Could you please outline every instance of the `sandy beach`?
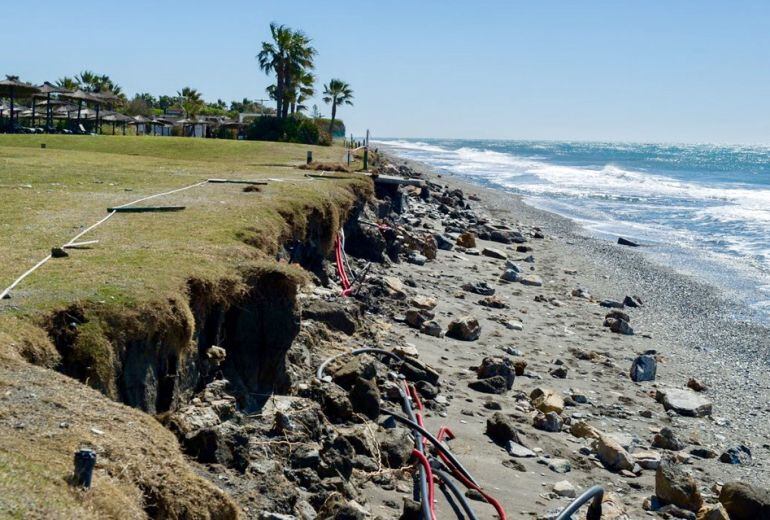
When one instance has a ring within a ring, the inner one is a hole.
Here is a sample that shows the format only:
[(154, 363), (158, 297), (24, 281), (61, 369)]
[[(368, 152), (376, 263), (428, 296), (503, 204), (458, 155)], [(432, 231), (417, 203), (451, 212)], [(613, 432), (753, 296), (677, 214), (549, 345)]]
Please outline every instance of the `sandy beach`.
[[(470, 184), (457, 177), (437, 176), (418, 163), (399, 160), (436, 182), (478, 196), (474, 209), (522, 230), (542, 229), (545, 239), (527, 241), (533, 252), (520, 254), (510, 245), (503, 249), (510, 259), (543, 279), (541, 288), (500, 281), (504, 261), (483, 256), (471, 256), (453, 251), (439, 251), (437, 260), (422, 266), (398, 267), (415, 282), (415, 293), (437, 299), (437, 320), (447, 322), (459, 314), (478, 317), (482, 330), (480, 339), (472, 343), (432, 338), (397, 325), (392, 333), (417, 347), (422, 359), (440, 369), (450, 398), (445, 417), (429, 414), (428, 425), (449, 424), (457, 435), (451, 447), (468, 462), (471, 471), (500, 496), (513, 517), (539, 516), (565, 502), (551, 495), (553, 484), (566, 478), (579, 490), (598, 483), (617, 493), (632, 518), (642, 517), (644, 499), (654, 495), (654, 471), (643, 471), (640, 476), (629, 478), (598, 467), (580, 453), (589, 443), (566, 433), (547, 433), (533, 428), (527, 407), (520, 403), (536, 387), (549, 387), (564, 395), (584, 393), (590, 402), (564, 411), (574, 422), (584, 421), (621, 441), (631, 453), (649, 450), (656, 433), (668, 426), (688, 447), (679, 453), (708, 500), (714, 501), (719, 484), (739, 479), (760, 484), (768, 482), (768, 405), (761, 397), (770, 389), (766, 366), (769, 339), (765, 328), (731, 320), (730, 303), (708, 286), (652, 262), (643, 252), (591, 237), (572, 222), (524, 203), (516, 196)], [(509, 457), (485, 435), (485, 423), (492, 413), (484, 407), (485, 396), (466, 387), (475, 377), (474, 369), (485, 356), (504, 356), (513, 348), (527, 362), (526, 376), (516, 378), (511, 394), (493, 398), (515, 419), (529, 446), (541, 456), (571, 460), (571, 471), (563, 475), (550, 470), (539, 457), (517, 459), (517, 471), (504, 464)], [(667, 387), (684, 388), (691, 377), (709, 387), (703, 394), (714, 404), (711, 417), (693, 418), (666, 412), (654, 398), (656, 389)], [(597, 303), (605, 299), (621, 301), (627, 295), (637, 295), (644, 305), (628, 310), (635, 335), (612, 334), (602, 323), (607, 310)], [(628, 376), (632, 360), (644, 351), (654, 351), (658, 362), (655, 382), (633, 383)], [(500, 311), (478, 306), (479, 296), (462, 291), (461, 285), (468, 281), (486, 281), (508, 308)], [(737, 444), (750, 447), (754, 462), (747, 466), (721, 463), (717, 455)], [(688, 455), (693, 448), (708, 448), (718, 453), (714, 460)], [(500, 320), (521, 320), (523, 330), (509, 330), (500, 324)], [(555, 378), (548, 374), (556, 366), (566, 366), (566, 378)], [(575, 351), (597, 352), (595, 360), (580, 360)], [(500, 247), (496, 243), (479, 240), (477, 249)], [(574, 297), (573, 289), (584, 288), (591, 297)], [(531, 253), (534, 263), (521, 263)]]

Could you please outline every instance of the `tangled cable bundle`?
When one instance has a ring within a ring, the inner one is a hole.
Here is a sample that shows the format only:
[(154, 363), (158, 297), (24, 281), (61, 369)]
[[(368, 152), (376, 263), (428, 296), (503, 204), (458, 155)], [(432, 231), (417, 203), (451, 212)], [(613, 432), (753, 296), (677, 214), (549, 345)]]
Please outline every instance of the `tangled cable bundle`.
[[(406, 417), (387, 410), (382, 411), (398, 422), (410, 428), (415, 444), (412, 453), (417, 465), (417, 480), (415, 488), (415, 499), (421, 502), (421, 519), (426, 520), (437, 520), (435, 509), (435, 480), (438, 479), (442, 487), (447, 489), (461, 505), (462, 513), (455, 507), (458, 517), (466, 516), (471, 520), (478, 518), (464, 495), (458, 488), (452, 479), (456, 480), (468, 489), (475, 490), (495, 509), (500, 520), (507, 520), (506, 513), (500, 502), (484, 490), (445, 444), (443, 440), (456, 438), (450, 427), (441, 426), (434, 437), (425, 427), (423, 418), (424, 408), (416, 388), (403, 379), (402, 384), (397, 387), (401, 401), (401, 407)], [(584, 505), (590, 501), (587, 520), (600, 520), (602, 511), (603, 487), (593, 486), (570, 503), (558, 516), (556, 520), (568, 520)], [(405, 362), (400, 356), (387, 350), (367, 347), (338, 354), (327, 359), (317, 368), (316, 377), (322, 381), (331, 381), (323, 372), (332, 361), (344, 356), (354, 356), (367, 353), (385, 356), (398, 362)], [(427, 448), (430, 444), (438, 458)]]

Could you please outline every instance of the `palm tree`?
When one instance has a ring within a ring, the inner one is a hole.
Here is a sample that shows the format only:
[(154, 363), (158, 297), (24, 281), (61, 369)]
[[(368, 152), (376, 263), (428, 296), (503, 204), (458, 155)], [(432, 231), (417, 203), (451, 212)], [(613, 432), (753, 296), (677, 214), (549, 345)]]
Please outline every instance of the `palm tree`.
[(71, 77), (65, 76), (66, 77), (59, 78), (56, 82), (56, 86), (62, 88), (69, 90), (76, 90), (78, 87), (78, 83), (75, 79)]
[(292, 96), (302, 74), (313, 68), (313, 60), (317, 51), (310, 45), (311, 41), (304, 33), (273, 22), (270, 27), (272, 42), (262, 42), (262, 47), (257, 56), (260, 68), (267, 74), (275, 72), (276, 78), (275, 88), (268, 91), (276, 102), (276, 111), (279, 118), (288, 116)]
[(188, 87), (184, 87), (182, 90), (177, 92), (180, 104), (185, 113), (185, 116), (190, 119), (195, 117), (202, 108), (204, 104), (201, 94), (195, 89)]
[(333, 129), (336, 116), (337, 107), (344, 104), (353, 105), (352, 101), (353, 97), (353, 91), (347, 83), (338, 79), (331, 79), (328, 85), (324, 85), (324, 94), (323, 101), (328, 104), (331, 104), (332, 111), (329, 129), (330, 136), (333, 138)]
[(298, 80), (298, 88), (295, 96), (296, 100), (296, 103), (292, 105), (292, 113), (304, 111), (308, 108), (304, 103), (306, 101), (311, 98), (315, 93), (314, 83), (316, 78), (311, 72), (304, 72), (303, 73)]

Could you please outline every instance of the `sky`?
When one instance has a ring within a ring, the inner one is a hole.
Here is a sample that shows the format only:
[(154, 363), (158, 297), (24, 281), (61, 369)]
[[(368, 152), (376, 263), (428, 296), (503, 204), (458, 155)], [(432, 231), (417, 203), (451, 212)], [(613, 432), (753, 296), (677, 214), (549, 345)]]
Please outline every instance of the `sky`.
[(307, 1), (223, 0), (208, 2), (134, 0), (127, 2), (37, 0), (3, 4), (0, 74), (17, 74), (24, 80), (39, 83), (88, 69), (109, 75), (128, 93), (172, 94), (186, 85), (200, 90), (207, 100), (260, 99), (272, 80), (258, 69), (255, 56), (272, 20), (307, 32), (316, 47), (317, 105), (326, 116), (331, 112), (321, 99), (322, 84), (335, 77), (347, 81), (355, 92), (355, 106), (340, 108), (339, 115), (357, 137), (369, 129), (374, 137), (415, 137), (770, 144), (770, 2), (731, 0), (520, 1), (516, 0)]

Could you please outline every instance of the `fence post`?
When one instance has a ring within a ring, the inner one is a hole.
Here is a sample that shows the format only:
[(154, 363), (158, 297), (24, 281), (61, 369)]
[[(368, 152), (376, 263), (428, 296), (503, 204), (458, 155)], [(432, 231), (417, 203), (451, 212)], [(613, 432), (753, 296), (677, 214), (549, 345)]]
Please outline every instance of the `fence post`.
[(311, 163), (313, 159), (312, 158), (312, 151), (310, 150), (307, 151), (307, 156), (306, 160), (307, 164), (309, 164)]

